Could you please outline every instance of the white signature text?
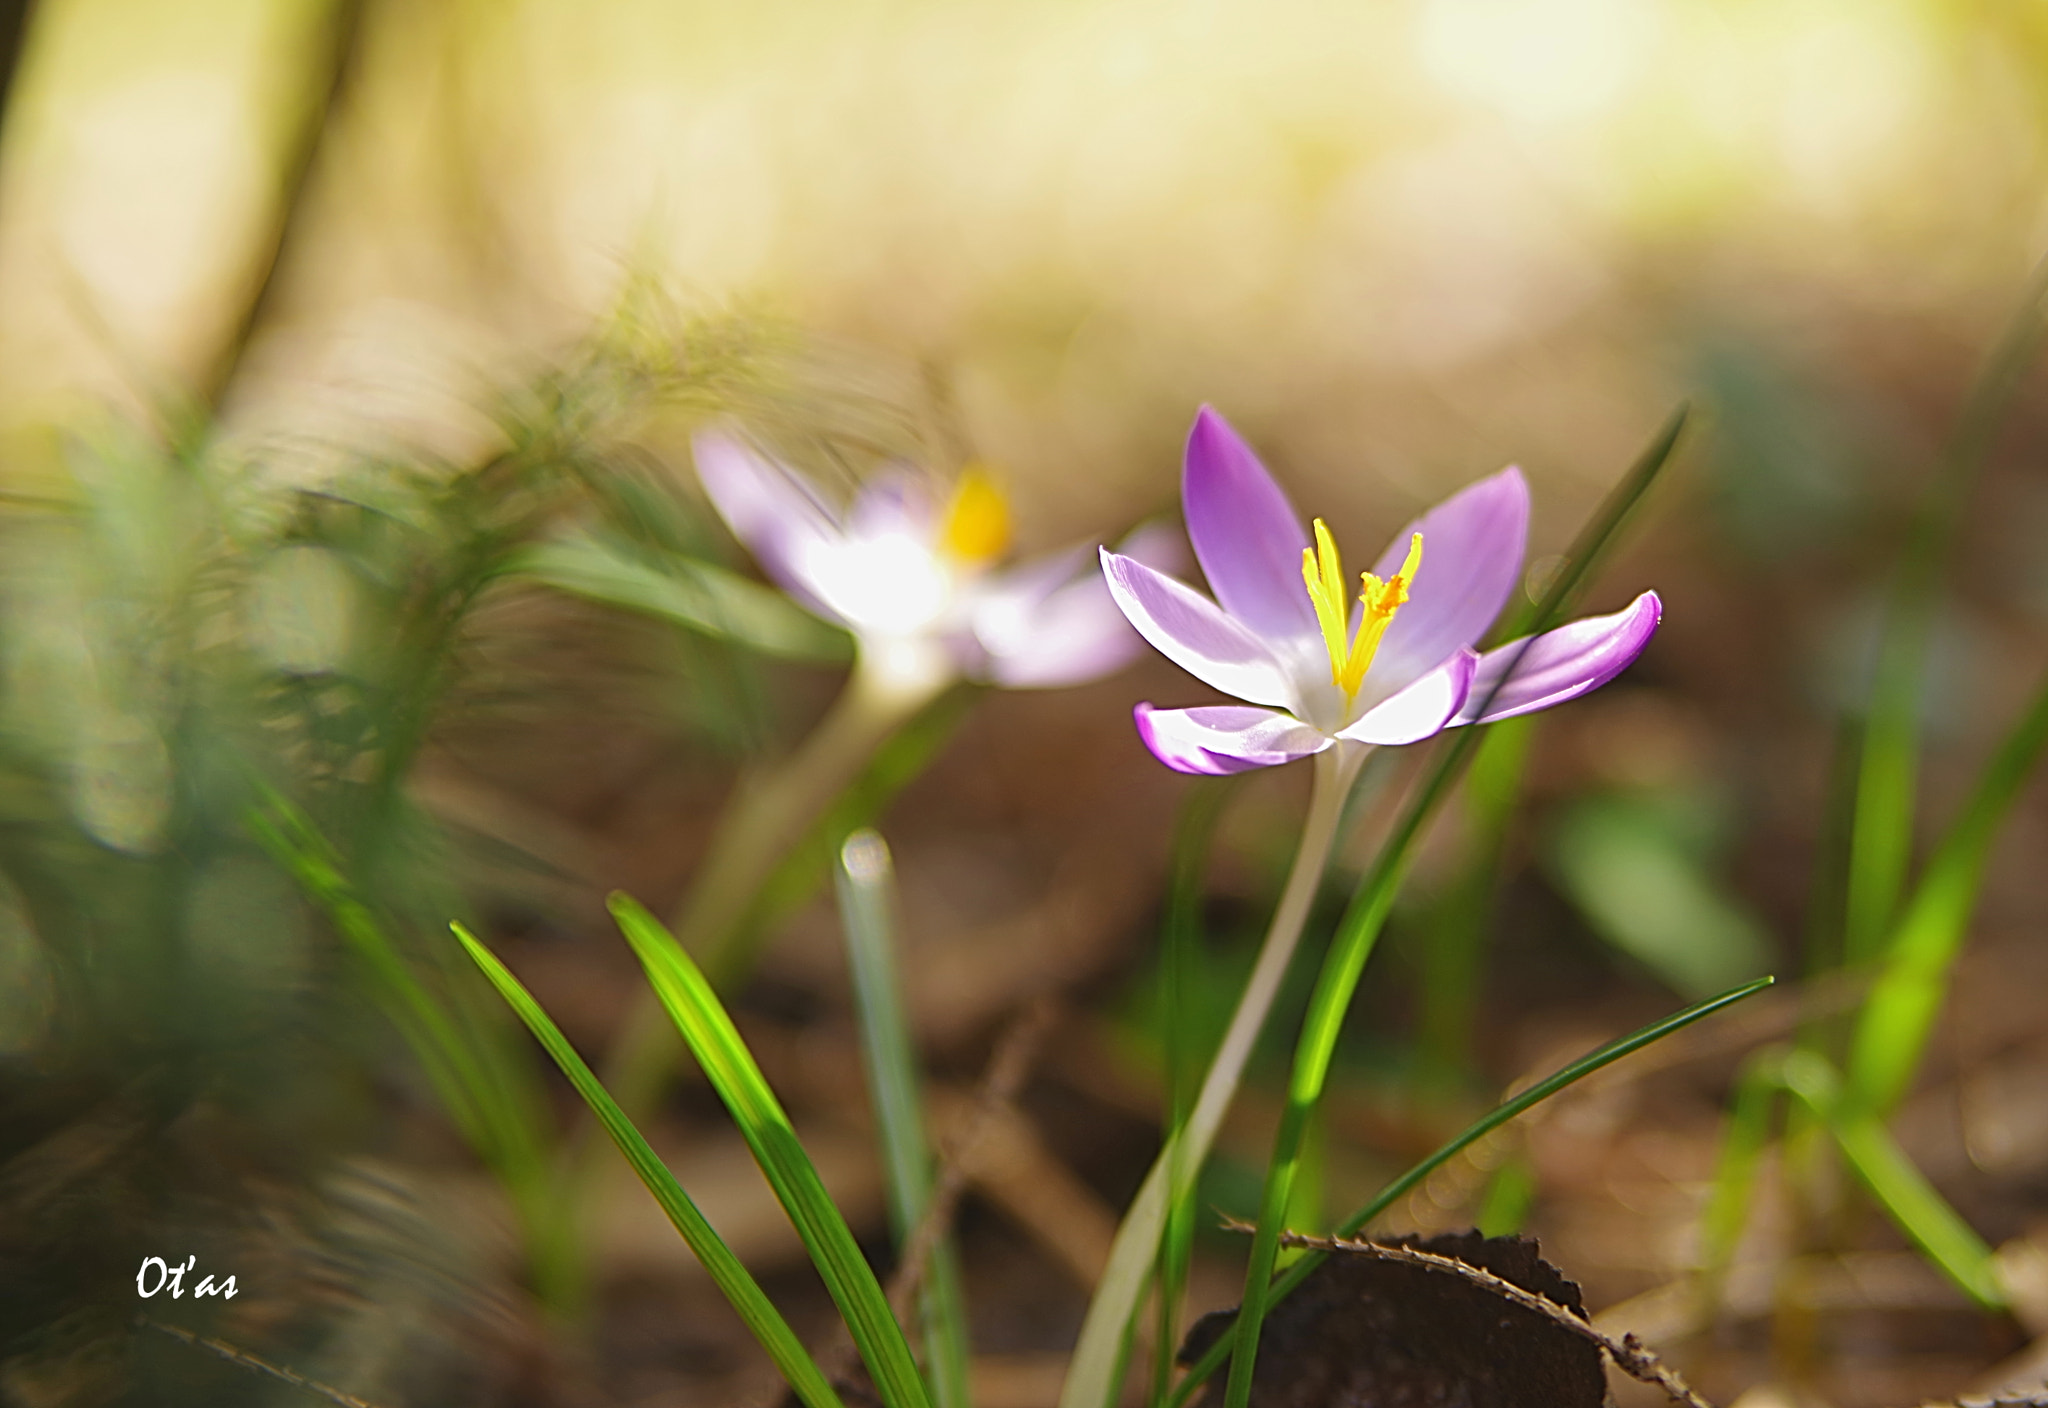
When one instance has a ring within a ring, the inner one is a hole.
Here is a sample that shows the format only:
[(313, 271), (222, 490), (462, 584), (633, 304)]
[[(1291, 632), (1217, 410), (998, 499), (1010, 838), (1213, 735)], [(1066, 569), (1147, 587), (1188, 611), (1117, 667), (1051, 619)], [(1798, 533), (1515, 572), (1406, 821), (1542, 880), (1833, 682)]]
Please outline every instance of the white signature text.
[[(196, 1257), (190, 1257), (183, 1263), (172, 1267), (162, 1257), (151, 1256), (143, 1260), (136, 1276), (136, 1287), (139, 1297), (150, 1298), (168, 1286), (174, 1298), (181, 1298), (185, 1292), (182, 1284), (184, 1276), (196, 1266)], [(191, 1292), (196, 1296), (221, 1296), (232, 1299), (237, 1293), (236, 1277), (228, 1275), (218, 1287), (212, 1275), (206, 1275)], [(154, 1267), (154, 1281), (149, 1280)]]

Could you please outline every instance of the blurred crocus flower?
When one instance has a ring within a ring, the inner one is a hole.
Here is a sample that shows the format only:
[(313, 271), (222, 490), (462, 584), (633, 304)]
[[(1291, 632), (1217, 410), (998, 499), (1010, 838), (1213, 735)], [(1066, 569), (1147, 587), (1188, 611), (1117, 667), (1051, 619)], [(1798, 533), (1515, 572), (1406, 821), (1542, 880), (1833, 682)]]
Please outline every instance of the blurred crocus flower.
[[(699, 477), (716, 509), (773, 580), (814, 613), (845, 626), (857, 639), (863, 668), (907, 692), (921, 692), (958, 676), (1012, 688), (1067, 686), (1098, 678), (1129, 663), (1142, 647), (1080, 549), (1007, 568), (995, 567), (1011, 542), (1009, 507), (990, 475), (975, 467), (962, 473), (942, 503), (927, 480), (906, 471), (887, 472), (866, 483), (843, 513), (830, 506), (804, 477), (728, 436), (706, 433), (693, 444)], [(1131, 558), (1168, 566), (1174, 550), (1161, 529), (1136, 532), (1120, 545)]]
[(1529, 509), (1527, 484), (1514, 467), (1467, 487), (1404, 529), (1362, 580), (1362, 592), (1352, 603), (1333, 539), (1319, 518), (1309, 536), (1281, 488), (1221, 416), (1205, 406), (1196, 419), (1186, 450), (1182, 498), (1188, 533), (1215, 600), (1124, 554), (1102, 549), (1103, 571), (1117, 605), (1145, 640), (1196, 677), (1247, 704), (1166, 710), (1139, 703), (1135, 720), (1145, 744), (1168, 767), (1195, 774), (1230, 774), (1320, 753), (1343, 741), (1369, 745), (1413, 744), (1455, 725), (1497, 720), (1550, 707), (1600, 687), (1633, 661), (1658, 627), (1662, 603), (1649, 591), (1614, 615), (1589, 618), (1479, 654), (1474, 647), (1496, 618), (1520, 577)]

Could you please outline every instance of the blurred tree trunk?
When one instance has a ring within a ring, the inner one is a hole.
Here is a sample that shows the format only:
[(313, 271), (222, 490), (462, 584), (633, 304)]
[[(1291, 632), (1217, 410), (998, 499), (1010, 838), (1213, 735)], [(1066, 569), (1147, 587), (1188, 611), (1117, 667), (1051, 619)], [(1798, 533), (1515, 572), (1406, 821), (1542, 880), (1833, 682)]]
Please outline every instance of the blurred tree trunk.
[(4, 122), (27, 31), (30, 0), (0, 0), (0, 122)]
[(207, 412), (215, 411), (234, 380), (251, 342), (273, 310), (280, 278), (299, 238), (308, 196), (319, 170), (326, 141), (347, 108), (360, 64), (366, 0), (331, 0), (324, 23), (307, 39), (308, 85), (318, 85), (319, 99), (311, 104), (281, 164), (270, 239), (255, 254), (258, 263), (245, 304), (212, 367), (195, 389), (195, 402)]

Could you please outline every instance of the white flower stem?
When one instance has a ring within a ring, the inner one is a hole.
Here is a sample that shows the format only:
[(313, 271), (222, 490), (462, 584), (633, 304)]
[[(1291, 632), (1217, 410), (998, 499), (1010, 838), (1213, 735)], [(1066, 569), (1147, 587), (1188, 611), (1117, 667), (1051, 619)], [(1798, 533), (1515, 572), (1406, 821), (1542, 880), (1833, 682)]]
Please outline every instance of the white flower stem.
[[(955, 678), (935, 642), (900, 641), (862, 650), (849, 682), (819, 725), (790, 756), (740, 785), (727, 807), (686, 901), (671, 922), (672, 930), (717, 987), (724, 988), (741, 976), (753, 953), (748, 914), (773, 871), (828, 806), (855, 780), (879, 747)], [(682, 1053), (681, 1041), (651, 988), (641, 989), (605, 1064), (604, 1080), (619, 1105), (636, 1120), (658, 1101)]]
[(1342, 741), (1314, 758), (1314, 776), (1308, 812), (1294, 861), (1254, 968), (1184, 1126), (1161, 1151), (1119, 1226), (1106, 1268), (1089, 1307), (1063, 1387), (1059, 1408), (1110, 1408), (1116, 1402), (1125, 1335), (1145, 1291), (1171, 1202), (1198, 1174), (1224, 1118), (1294, 954), (1332, 848), (1345, 801), (1368, 748)]

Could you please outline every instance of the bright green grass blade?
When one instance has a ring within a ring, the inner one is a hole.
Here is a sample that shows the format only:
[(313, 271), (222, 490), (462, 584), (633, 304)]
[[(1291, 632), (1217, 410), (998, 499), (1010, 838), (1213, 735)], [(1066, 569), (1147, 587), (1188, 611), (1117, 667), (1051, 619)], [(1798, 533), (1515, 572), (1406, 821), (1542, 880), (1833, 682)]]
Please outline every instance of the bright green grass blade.
[(583, 535), (534, 545), (516, 554), (509, 570), (568, 594), (657, 618), (710, 637), (729, 641), (768, 655), (814, 663), (842, 663), (852, 658), (852, 643), (846, 633), (801, 610), (785, 596), (711, 564), (679, 555), (667, 555), (659, 566), (599, 536)]
[(568, 1041), (526, 989), (491, 952), (458, 923), (452, 930), (477, 966), (551, 1056), (590, 1109), (793, 1390), (809, 1408), (844, 1408), (829, 1381), (762, 1289), (702, 1215), (688, 1195)]
[[(1394, 1181), (1338, 1226), (1335, 1236), (1355, 1236), (1444, 1165), (1477, 1142), (1536, 1105), (1603, 1068), (1774, 984), (1767, 976), (1690, 1007), (1597, 1049), (1500, 1104)], [(1230, 1355), (1233, 1342), (1229, 1335), (1220, 1337), (1187, 1372), (1173, 1394), (1168, 1408), (1182, 1408)], [(1326, 1254), (1316, 1251), (1290, 1267), (1274, 1283), (1268, 1303), (1275, 1303), (1296, 1289)]]
[(1986, 1310), (2003, 1310), (2009, 1303), (1997, 1271), (1996, 1254), (1924, 1178), (1875, 1115), (1843, 1106), (1840, 1076), (1825, 1059), (1811, 1052), (1794, 1052), (1782, 1063), (1783, 1085), (1827, 1123), (1851, 1167), (1904, 1233), (1967, 1294)]
[(1874, 959), (1893, 922), (1909, 866), (1915, 800), (1920, 703), (1927, 649), (1939, 603), (1941, 578), (1966, 502), (2005, 416), (2048, 333), (2048, 259), (2034, 273), (2022, 302), (1974, 383), (1932, 480), (1895, 578), (1866, 716), (1847, 884), (1844, 949), (1851, 964)]
[(1196, 1221), (1196, 1186), (1199, 1170), (1189, 1170), (1179, 1135), (1193, 1104), (1209, 1052), (1193, 998), (1195, 972), (1204, 955), (1201, 912), (1208, 855), (1224, 809), (1245, 780), (1242, 776), (1197, 780), (1188, 790), (1177, 820), (1169, 870), (1168, 896), (1162, 941), (1160, 1021), (1167, 1090), (1167, 1147), (1176, 1153), (1168, 1171), (1169, 1198), (1154, 1278), (1156, 1322), (1152, 1387), (1148, 1402), (1160, 1403), (1172, 1387), (1180, 1319)]
[(1983, 1309), (2004, 1311), (2010, 1302), (1998, 1276), (1996, 1254), (1930, 1184), (1892, 1138), (1880, 1120), (1867, 1116), (1848, 1116), (1834, 1125), (1834, 1136), (1853, 1170), (1909, 1238)]
[[(716, 988), (729, 991), (743, 980), (761, 944), (783, 915), (808, 899), (833, 864), (839, 846), (850, 833), (873, 820), (903, 787), (920, 775), (982, 695), (978, 685), (954, 685), (902, 722), (892, 714), (881, 723), (886, 735), (857, 744), (858, 775), (830, 802), (820, 801), (823, 812), (779, 859), (770, 853), (759, 856), (765, 879), (744, 851), (740, 870), (703, 869), (678, 924), (696, 923), (705, 951), (701, 964)], [(609, 1087), (628, 1112), (651, 1109), (684, 1056), (673, 1027), (655, 999), (633, 1007), (603, 1070)], [(843, 740), (851, 731), (864, 741), (872, 722), (844, 695), (820, 730), (836, 730)], [(594, 1169), (594, 1131), (584, 1130), (574, 1161), (580, 1170)], [(752, 827), (743, 796), (721, 820), (720, 829)], [(722, 900), (711, 905), (709, 921), (699, 903), (712, 887), (730, 891), (733, 919)], [(813, 810), (807, 804), (787, 813), (789, 827), (800, 827)], [(591, 1175), (578, 1171), (567, 1180), (572, 1188)], [(788, 774), (777, 772), (774, 787)]]
[(1783, 1087), (1782, 1071), (1787, 1052), (1773, 1047), (1746, 1061), (1738, 1080), (1707, 1203), (1700, 1217), (1699, 1275), (1697, 1295), (1699, 1324), (1710, 1323), (1718, 1305), (1720, 1289), (1747, 1221), (1763, 1152), (1769, 1144), (1776, 1110)]
[[(1478, 741), (1480, 729), (1465, 729), (1441, 754), (1359, 888), (1326, 954), (1295, 1051), (1294, 1065), (1248, 1264), (1244, 1295), (1231, 1341), (1235, 1346), (1225, 1408), (1248, 1408), (1258, 1340), (1278, 1252), (1278, 1239), (1299, 1165), (1301, 1144), (1323, 1089), (1345, 1015), (1404, 874), (1413, 843), (1458, 776)], [(1682, 407), (1671, 417), (1575, 541), (1556, 580), (1528, 617), (1530, 638), (1554, 624), (1610, 545), (1618, 528), (1670, 459), (1682, 433), (1688, 412)]]
[[(934, 1154), (925, 1131), (913, 1040), (904, 1004), (898, 957), (895, 891), (890, 853), (882, 838), (870, 829), (855, 832), (841, 848), (835, 881), (847, 948), (864, 1065), (878, 1129), (891, 1212), (899, 1251), (930, 1210)], [(932, 1248), (919, 1301), (927, 1362), (935, 1408), (964, 1408), (968, 1401), (969, 1342), (959, 1269), (950, 1237), (942, 1237)]]
[(642, 963), (662, 1003), (731, 1114), (825, 1282), (888, 1408), (929, 1408), (930, 1400), (907, 1341), (889, 1308), (881, 1288), (778, 1101), (702, 971), (660, 921), (631, 898), (614, 893), (607, 906)]
[[(1328, 1125), (1322, 1107), (1318, 1106), (1312, 1113), (1303, 1136), (1288, 1202), (1282, 1217), (1283, 1227), (1316, 1235), (1322, 1235), (1326, 1221), (1326, 1186), (1328, 1178)], [(1298, 1258), (1302, 1249), (1283, 1249), (1275, 1265), (1282, 1268)]]
[(1968, 928), (1991, 850), (2005, 817), (2048, 746), (2048, 680), (2044, 682), (2030, 706), (1987, 763), (1963, 809), (1935, 850), (1886, 948), (1882, 966), (1856, 1024), (1847, 1065), (1845, 1103), (1850, 1110), (1882, 1115), (1893, 1109), (1911, 1085), (1947, 991), (1950, 974)]

